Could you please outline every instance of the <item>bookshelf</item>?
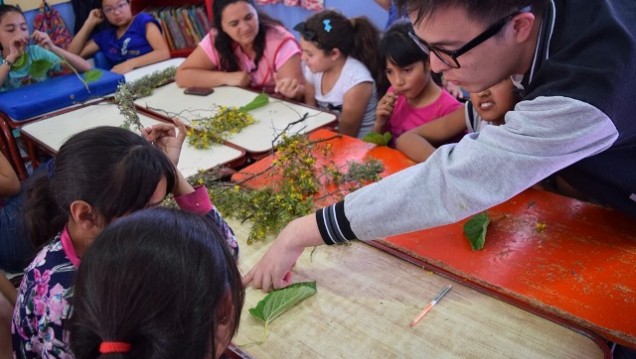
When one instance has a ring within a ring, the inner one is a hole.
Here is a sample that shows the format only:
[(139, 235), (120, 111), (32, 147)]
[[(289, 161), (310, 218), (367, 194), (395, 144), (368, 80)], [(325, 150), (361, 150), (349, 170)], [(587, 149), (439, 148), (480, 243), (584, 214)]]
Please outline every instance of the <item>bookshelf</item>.
[[(212, 24), (212, 4), (214, 0), (130, 0), (133, 15), (145, 10), (176, 9), (180, 9), (184, 7), (190, 7), (203, 4), (208, 24)], [(187, 45), (185, 46), (179, 46), (175, 45), (175, 41), (167, 38), (170, 46), (170, 53), (172, 58), (177, 57), (186, 57), (193, 51), (197, 44), (191, 41), (186, 41)], [(206, 26), (200, 22), (199, 31), (194, 31), (200, 33), (203, 29), (206, 34), (209, 28), (201, 29)], [(171, 36), (165, 32), (170, 33), (170, 29), (162, 28), (164, 37)], [(163, 26), (164, 20), (161, 20)], [(155, 17), (159, 17), (154, 13)], [(189, 40), (197, 40), (192, 38)]]

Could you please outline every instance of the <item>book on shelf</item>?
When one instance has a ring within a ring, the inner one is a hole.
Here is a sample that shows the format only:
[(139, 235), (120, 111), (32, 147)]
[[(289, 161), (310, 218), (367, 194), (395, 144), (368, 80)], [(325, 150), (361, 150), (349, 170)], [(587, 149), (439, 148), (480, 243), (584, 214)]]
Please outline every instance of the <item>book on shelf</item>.
[(151, 7), (142, 10), (148, 13), (155, 17), (160, 23), (163, 34), (171, 50), (178, 50), (194, 48), (208, 32), (210, 28), (209, 22), (204, 5), (185, 5), (183, 6), (173, 6)]

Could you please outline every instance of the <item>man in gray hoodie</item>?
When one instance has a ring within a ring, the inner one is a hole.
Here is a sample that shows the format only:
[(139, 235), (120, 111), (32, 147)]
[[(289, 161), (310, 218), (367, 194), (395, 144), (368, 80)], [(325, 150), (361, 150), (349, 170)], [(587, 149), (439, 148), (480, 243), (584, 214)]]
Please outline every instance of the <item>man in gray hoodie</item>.
[(345, 200), (293, 221), (283, 230), (265, 255), (245, 277), (244, 282), (266, 290), (284, 287), (289, 284), (287, 274), (305, 247), (346, 242), (353, 239), (370, 240), (454, 222), (503, 202), (543, 179), (557, 172), (570, 185), (591, 199), (636, 217), (636, 101), (631, 100), (636, 82), (636, 2), (628, 0), (398, 0), (398, 6), (406, 9), (414, 26), (413, 38), (430, 56), (431, 70), (442, 73), (447, 80), (471, 92), (481, 91), (509, 76), (524, 95), (514, 110), (507, 113), (504, 125), (488, 127), (479, 133), (467, 135), (459, 143), (440, 147), (427, 161), (400, 172), (348, 195)]

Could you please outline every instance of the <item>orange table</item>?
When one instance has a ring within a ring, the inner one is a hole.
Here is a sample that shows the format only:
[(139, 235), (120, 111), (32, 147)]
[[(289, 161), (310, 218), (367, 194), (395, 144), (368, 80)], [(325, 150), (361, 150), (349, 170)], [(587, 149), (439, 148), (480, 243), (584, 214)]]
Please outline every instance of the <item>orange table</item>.
[[(610, 339), (636, 348), (636, 251), (636, 222), (614, 211), (543, 191), (529, 190), (488, 211), (492, 219), (483, 251), (472, 251), (463, 233), (463, 222), (370, 242), (368, 243), (439, 273), (452, 277), (459, 281), (568, 326), (598, 333)], [(380, 159), (386, 167), (382, 177), (407, 167), (413, 163), (397, 151), (384, 147), (377, 147), (349, 137), (341, 137), (327, 142), (333, 144), (333, 158), (327, 159), (341, 165), (349, 161), (361, 161), (368, 158)], [(265, 175), (249, 179), (255, 173), (259, 173), (271, 166), (272, 157), (268, 156), (235, 174), (232, 179), (236, 182), (246, 181), (247, 186), (257, 188), (273, 185), (277, 178)], [(331, 131), (321, 130), (310, 135), (312, 139), (328, 138), (334, 135)], [(323, 206), (337, 200), (340, 196), (328, 196), (318, 203)], [(334, 191), (334, 187), (322, 188), (318, 198)], [(321, 167), (326, 160), (318, 158), (316, 166)]]
[(518, 304), (598, 333), (613, 340), (636, 348), (636, 221), (609, 209), (539, 190), (528, 190), (506, 202), (487, 211), (493, 220), (488, 228), (484, 250), (473, 252), (463, 233), (463, 222), (388, 238), (377, 243), (394, 249), (418, 263), (438, 272), (443, 272), (509, 299)]
[[(376, 146), (348, 136), (340, 136), (334, 132), (323, 128), (310, 133), (309, 138), (314, 141), (329, 139), (328, 141), (317, 143), (314, 151), (316, 160), (315, 168), (321, 168), (325, 165), (333, 164), (346, 171), (347, 162), (357, 162), (361, 163), (366, 160), (375, 159), (380, 160), (384, 166), (384, 170), (379, 176), (384, 177), (415, 164), (399, 151), (383, 146)], [(243, 182), (247, 186), (253, 188), (261, 188), (269, 186), (280, 179), (267, 174), (257, 176), (253, 174), (259, 174), (271, 167), (274, 156), (269, 155), (243, 169), (232, 177), (233, 182)], [(341, 199), (345, 193), (340, 192), (333, 183), (321, 186), (320, 191), (316, 196), (316, 205), (325, 206)], [(321, 147), (330, 145), (332, 149), (332, 157), (326, 158), (320, 154)]]

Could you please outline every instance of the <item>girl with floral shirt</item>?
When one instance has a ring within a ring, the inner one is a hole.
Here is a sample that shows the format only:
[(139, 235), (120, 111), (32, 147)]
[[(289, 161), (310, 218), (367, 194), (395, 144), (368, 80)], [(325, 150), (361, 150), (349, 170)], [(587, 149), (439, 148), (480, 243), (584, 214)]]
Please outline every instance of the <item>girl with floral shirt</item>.
[(163, 124), (146, 129), (144, 134), (147, 140), (127, 130), (115, 127), (100, 127), (84, 131), (71, 137), (61, 148), (56, 157), (54, 173), (50, 180), (45, 176), (34, 183), (25, 213), (36, 245), (45, 245), (35, 259), (27, 268), (20, 287), (11, 327), (14, 355), (20, 358), (71, 358), (65, 324), (72, 311), (73, 279), (81, 258), (94, 239), (110, 222), (138, 210), (160, 204), (168, 193), (172, 192), (178, 205), (185, 211), (208, 216), (221, 230), (234, 255), (239, 251), (232, 231), (212, 205), (204, 187), (193, 188), (176, 168), (186, 131), (182, 122), (175, 121), (179, 129), (178, 136), (173, 125)]

